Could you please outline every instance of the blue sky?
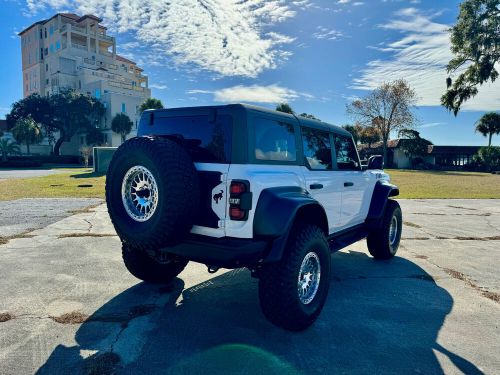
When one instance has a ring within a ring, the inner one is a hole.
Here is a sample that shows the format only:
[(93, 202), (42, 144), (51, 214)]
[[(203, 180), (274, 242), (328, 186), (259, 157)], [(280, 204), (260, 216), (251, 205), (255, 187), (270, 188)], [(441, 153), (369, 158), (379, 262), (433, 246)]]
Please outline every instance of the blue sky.
[[(484, 112), (500, 109), (500, 82), (483, 86), (479, 95), (468, 103), (456, 118), (439, 105), (439, 99), (445, 88), (446, 73), (444, 67), (450, 57), (447, 29), (456, 18), (460, 1), (448, 0), (329, 0), (301, 0), (293, 1), (271, 0), (182, 0), (169, 1), (147, 0), (128, 0), (124, 2), (113, 0), (2, 0), (0, 10), (1, 33), (0, 42), (4, 56), (0, 119), (8, 112), (11, 103), (22, 96), (19, 30), (60, 10), (81, 14), (92, 13), (102, 17), (111, 34), (116, 36), (118, 53), (135, 60), (149, 76), (153, 96), (161, 99), (167, 107), (219, 104), (231, 102), (249, 102), (272, 108), (280, 101), (288, 101), (296, 111), (311, 113), (325, 121), (340, 125), (353, 121), (346, 116), (345, 107), (353, 98), (361, 97), (382, 82), (400, 78), (407, 79), (419, 96), (418, 116), (421, 124), (418, 131), (436, 144), (484, 145), (487, 140), (474, 132), (474, 123)], [(493, 139), (494, 145), (500, 145), (500, 135)]]

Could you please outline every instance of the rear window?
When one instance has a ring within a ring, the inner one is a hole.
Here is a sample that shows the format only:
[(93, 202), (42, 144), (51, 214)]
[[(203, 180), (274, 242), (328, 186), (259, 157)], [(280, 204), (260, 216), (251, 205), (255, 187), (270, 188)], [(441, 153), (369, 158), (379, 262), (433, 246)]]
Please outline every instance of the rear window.
[(194, 162), (230, 163), (231, 159), (232, 125), (232, 117), (228, 115), (217, 115), (215, 122), (209, 122), (208, 116), (187, 116), (165, 117), (154, 117), (154, 125), (151, 129), (153, 134), (166, 136), (184, 146), (189, 153)]
[(256, 118), (254, 121), (255, 135), (255, 157), (257, 160), (278, 161), (296, 161), (296, 150), (295, 137), (293, 125), (282, 122), (260, 118)]

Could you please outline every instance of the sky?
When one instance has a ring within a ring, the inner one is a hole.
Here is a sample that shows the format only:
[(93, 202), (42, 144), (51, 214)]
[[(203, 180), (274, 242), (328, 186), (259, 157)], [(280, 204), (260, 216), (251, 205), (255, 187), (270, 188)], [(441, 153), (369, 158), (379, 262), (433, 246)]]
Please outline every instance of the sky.
[[(19, 31), (39, 20), (50, 17), (57, 12), (90, 13), (102, 17), (110, 35), (116, 36), (118, 53), (135, 61), (145, 70), (153, 96), (162, 100), (166, 107), (177, 107), (245, 102), (272, 108), (279, 102), (288, 102), (296, 112), (313, 114), (324, 121), (340, 125), (354, 122), (346, 113), (346, 104), (365, 95), (382, 83), (402, 78), (407, 80), (418, 96), (417, 114), (421, 135), (438, 145), (486, 145), (487, 139), (474, 132), (474, 124), (486, 111), (500, 111), (500, 81), (483, 85), (478, 96), (466, 103), (457, 118), (440, 105), (440, 97), (445, 92), (446, 66), (451, 57), (448, 28), (456, 21), (460, 1), (456, 0), (235, 0), (75, 0), (0, 0), (0, 44), (3, 54), (0, 106), (0, 118), (10, 111), (10, 105), (22, 97), (22, 81)], [(495, 136), (492, 144), (500, 146), (500, 136)]]

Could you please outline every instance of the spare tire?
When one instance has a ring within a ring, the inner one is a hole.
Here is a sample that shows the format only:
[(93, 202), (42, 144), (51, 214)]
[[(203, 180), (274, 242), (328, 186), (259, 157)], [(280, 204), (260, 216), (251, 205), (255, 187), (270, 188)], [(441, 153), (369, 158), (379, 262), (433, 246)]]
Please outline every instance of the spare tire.
[(123, 242), (140, 249), (157, 249), (176, 244), (188, 234), (193, 224), (193, 219), (199, 204), (199, 186), (198, 175), (190, 156), (181, 146), (170, 140), (147, 137), (136, 137), (125, 142), (116, 150), (108, 170), (106, 180), (106, 199), (109, 215), (117, 233)]

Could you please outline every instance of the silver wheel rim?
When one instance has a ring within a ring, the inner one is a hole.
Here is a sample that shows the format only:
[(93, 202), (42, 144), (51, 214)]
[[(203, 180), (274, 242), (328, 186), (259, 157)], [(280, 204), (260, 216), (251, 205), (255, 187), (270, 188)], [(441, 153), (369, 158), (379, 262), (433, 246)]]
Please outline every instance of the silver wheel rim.
[(123, 204), (128, 215), (134, 220), (140, 222), (144, 222), (151, 218), (157, 208), (158, 202), (158, 189), (156, 181), (152, 173), (145, 167), (138, 165), (129, 169), (125, 175), (122, 184), (122, 198)]
[(313, 252), (309, 252), (304, 258), (301, 265), (298, 278), (298, 293), (301, 303), (307, 305), (313, 300), (317, 293), (319, 286), (321, 273), (320, 262), (319, 258), (317, 254)]
[(391, 222), (389, 230), (389, 242), (391, 246), (395, 244), (397, 238), (398, 228), (398, 220), (396, 216), (393, 216), (391, 220)]

